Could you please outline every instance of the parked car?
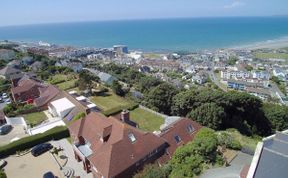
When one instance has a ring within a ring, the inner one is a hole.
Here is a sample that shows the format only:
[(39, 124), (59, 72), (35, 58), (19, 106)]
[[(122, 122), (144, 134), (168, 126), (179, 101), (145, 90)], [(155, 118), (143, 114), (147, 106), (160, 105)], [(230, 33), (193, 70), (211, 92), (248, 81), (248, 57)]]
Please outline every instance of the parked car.
[(7, 161), (3, 160), (0, 160), (0, 169), (4, 168), (7, 164)]
[(35, 155), (35, 157), (40, 155), (46, 152), (47, 151), (48, 151), (54, 147), (49, 143), (44, 143), (42, 144), (36, 145), (36, 146), (32, 148), (31, 152), (34, 157)]
[(49, 171), (50, 172), (46, 172), (43, 176), (43, 178), (59, 178), (53, 174), (53, 173)]
[(12, 129), (13, 128), (12, 125), (6, 124), (0, 127), (0, 135), (3, 135), (9, 133)]
[(2, 96), (3, 99), (8, 98), (8, 95), (5, 93), (3, 93)]

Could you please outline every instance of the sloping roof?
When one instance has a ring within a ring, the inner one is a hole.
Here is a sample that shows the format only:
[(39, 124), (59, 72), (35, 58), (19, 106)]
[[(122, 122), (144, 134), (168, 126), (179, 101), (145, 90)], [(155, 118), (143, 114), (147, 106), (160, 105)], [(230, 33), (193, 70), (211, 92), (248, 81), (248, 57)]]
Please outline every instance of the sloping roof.
[(268, 140), (264, 141), (264, 142), (262, 150), (258, 164), (256, 170), (254, 174), (254, 178), (280, 178), (287, 177), (288, 173), (288, 134), (286, 134), (278, 132), (274, 137)]
[(16, 69), (13, 67), (9, 65), (7, 65), (7, 66), (0, 70), (0, 75), (4, 75), (4, 76), (12, 74), (18, 73), (22, 72), (20, 70)]
[[(77, 136), (82, 136), (85, 140), (90, 142), (93, 154), (88, 157), (88, 159), (97, 169), (104, 177), (115, 177), (146, 156), (151, 152), (156, 149), (165, 144), (165, 141), (154, 134), (150, 133), (143, 132), (124, 123), (112, 117), (107, 118), (103, 115), (99, 113), (92, 112), (83, 119), (77, 121), (71, 124), (69, 128), (72, 138), (76, 139)], [(110, 136), (107, 142), (103, 143), (100, 139), (102, 135), (107, 135), (107, 127), (108, 128), (108, 132), (110, 132)], [(133, 143), (129, 138), (129, 134), (131, 136), (132, 133), (135, 139)]]
[(16, 87), (11, 88), (11, 91), (13, 95), (17, 94), (21, 94), (21, 93), (29, 91), (31, 88), (35, 87), (35, 86), (39, 88), (43, 88), (46, 87), (46, 86), (40, 83), (39, 82), (32, 79), (24, 79), (26, 80), (21, 80), (18, 82), (18, 86)]
[(60, 90), (54, 86), (49, 84), (47, 88), (40, 89), (40, 95), (38, 99), (37, 97), (34, 101), (34, 104), (38, 107), (44, 106), (45, 105), (54, 98), (60, 93)]
[(109, 81), (113, 80), (111, 81), (116, 80), (116, 78), (107, 73), (102, 72), (101, 71), (98, 75), (101, 81), (104, 82), (111, 82)]
[[(164, 139), (168, 144), (169, 146), (167, 150), (169, 154), (165, 154), (159, 159), (160, 163), (164, 163), (168, 161), (174, 153), (178, 147), (183, 145), (193, 140), (195, 136), (202, 127), (201, 125), (196, 122), (186, 118), (180, 118), (182, 119), (178, 120), (165, 128), (160, 135), (160, 137)], [(178, 136), (179, 136), (181, 140), (179, 143), (176, 142), (175, 137)], [(187, 127), (189, 126), (190, 124), (192, 127), (192, 132), (189, 132)]]

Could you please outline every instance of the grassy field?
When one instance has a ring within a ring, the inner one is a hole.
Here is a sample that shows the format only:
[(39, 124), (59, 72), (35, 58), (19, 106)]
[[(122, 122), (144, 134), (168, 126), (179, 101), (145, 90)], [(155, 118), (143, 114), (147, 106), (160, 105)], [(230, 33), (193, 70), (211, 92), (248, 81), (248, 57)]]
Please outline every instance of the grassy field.
[(144, 110), (140, 108), (138, 108), (130, 112), (130, 119), (138, 124), (140, 129), (146, 131), (148, 131), (152, 132), (158, 130), (159, 130), (160, 126), (164, 123), (164, 118), (158, 116), (150, 112)]
[(143, 57), (148, 58), (153, 58), (151, 59), (155, 58), (159, 58), (162, 56), (160, 54), (154, 53), (148, 53), (143, 55), (145, 56)]
[(280, 59), (288, 59), (288, 54), (280, 53), (256, 53), (255, 56), (257, 58), (267, 59), (271, 58)]
[(77, 79), (72, 79), (74, 80), (67, 81), (57, 84), (58, 87), (62, 90), (67, 90), (75, 87), (75, 82), (76, 84)]
[(48, 119), (46, 115), (45, 116), (44, 112), (37, 112), (33, 113), (27, 114), (23, 116), (27, 123), (27, 124), (34, 125), (34, 126), (37, 125), (41, 123), (47, 119)]
[(252, 150), (255, 150), (258, 142), (262, 140), (259, 138), (254, 138), (246, 136), (243, 135), (238, 132), (237, 130), (233, 129), (229, 129), (226, 131), (218, 131), (221, 132), (226, 132), (230, 134), (234, 139), (239, 141), (241, 143), (242, 147), (246, 147)]
[(111, 91), (110, 91), (104, 96), (94, 96), (90, 98), (90, 100), (103, 110), (103, 111), (117, 107), (126, 105), (130, 103), (130, 102), (116, 95)]

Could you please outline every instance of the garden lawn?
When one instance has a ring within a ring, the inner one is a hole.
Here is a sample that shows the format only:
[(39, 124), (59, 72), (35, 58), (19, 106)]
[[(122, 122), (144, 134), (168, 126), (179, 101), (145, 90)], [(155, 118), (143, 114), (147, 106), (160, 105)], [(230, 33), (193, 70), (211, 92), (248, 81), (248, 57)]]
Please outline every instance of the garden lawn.
[(73, 79), (73, 80), (68, 81), (57, 84), (57, 85), (59, 88), (59, 89), (63, 90), (67, 90), (75, 87), (76, 86), (75, 82), (76, 84), (77, 79)]
[(46, 115), (45, 116), (44, 112), (37, 112), (33, 113), (27, 114), (23, 116), (27, 123), (27, 124), (34, 125), (32, 126), (38, 125), (44, 121), (48, 119)]
[(104, 111), (106, 111), (106, 110), (122, 106), (125, 106), (131, 103), (125, 99), (120, 97), (116, 95), (111, 91), (109, 91), (106, 96), (94, 96), (89, 99)]
[(138, 124), (140, 129), (145, 131), (149, 131), (151, 132), (160, 130), (160, 127), (163, 123), (164, 125), (164, 118), (163, 118), (152, 113), (143, 109), (139, 108), (136, 109), (130, 112), (130, 119)]

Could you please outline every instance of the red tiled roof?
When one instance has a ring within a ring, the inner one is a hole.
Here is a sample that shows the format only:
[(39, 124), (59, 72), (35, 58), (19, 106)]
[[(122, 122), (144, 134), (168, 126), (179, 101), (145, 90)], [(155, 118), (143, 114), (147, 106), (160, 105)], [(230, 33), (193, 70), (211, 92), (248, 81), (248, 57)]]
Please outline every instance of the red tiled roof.
[[(162, 131), (162, 134), (161, 132), (160, 137), (164, 139), (169, 145), (168, 149), (167, 147), (167, 151), (168, 153), (163, 155), (159, 160), (161, 164), (166, 163), (169, 159), (170, 161), (171, 157), (179, 146), (186, 144), (194, 139), (195, 136), (202, 127), (201, 125), (196, 122), (191, 120), (191, 119), (186, 118), (182, 118), (164, 129), (167, 131)], [(190, 124), (193, 128), (195, 130), (191, 133), (188, 132), (187, 128)], [(181, 140), (178, 144), (176, 141), (174, 137), (177, 135), (181, 138)]]
[[(82, 136), (86, 140), (90, 142), (93, 154), (88, 157), (88, 159), (97, 169), (104, 177), (115, 177), (146, 156), (151, 152), (156, 149), (165, 144), (165, 141), (157, 136), (151, 133), (143, 132), (120, 121), (112, 117), (108, 118), (99, 113), (92, 112), (83, 119), (77, 121), (71, 124), (69, 128), (72, 137), (75, 141), (78, 136)], [(100, 140), (102, 134), (106, 135), (110, 130), (111, 132), (110, 136), (106, 143)], [(136, 139), (136, 141), (132, 143), (128, 136), (128, 135), (132, 133)]]
[(16, 87), (11, 88), (11, 91), (13, 95), (18, 94), (20, 94), (24, 92), (27, 92), (32, 88), (36, 86), (36, 87), (41, 88), (45, 87), (46, 86), (42, 84), (37, 81), (36, 81), (32, 79), (25, 79), (27, 80), (23, 80), (19, 81), (18, 86)]
[(60, 93), (60, 90), (56, 87), (52, 85), (47, 85), (49, 86), (45, 88), (41, 88), (39, 89), (40, 95), (40, 97), (35, 99), (34, 102), (34, 104), (38, 107), (40, 107), (46, 104), (50, 101)]

